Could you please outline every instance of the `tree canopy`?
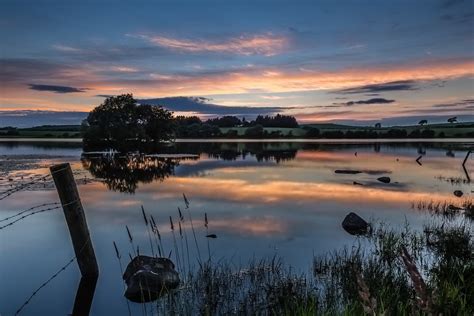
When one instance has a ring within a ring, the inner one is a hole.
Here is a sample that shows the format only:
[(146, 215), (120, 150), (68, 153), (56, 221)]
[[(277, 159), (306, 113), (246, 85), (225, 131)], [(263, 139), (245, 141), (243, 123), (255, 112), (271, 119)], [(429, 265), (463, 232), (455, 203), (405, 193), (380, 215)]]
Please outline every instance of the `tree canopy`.
[(159, 106), (143, 104), (138, 104), (131, 93), (117, 96), (106, 98), (104, 102), (92, 110), (83, 124), (83, 133), (85, 143), (93, 142), (97, 143), (101, 142), (111, 147), (119, 147), (125, 143), (136, 142), (161, 142), (170, 140), (173, 136), (174, 130), (173, 113)]

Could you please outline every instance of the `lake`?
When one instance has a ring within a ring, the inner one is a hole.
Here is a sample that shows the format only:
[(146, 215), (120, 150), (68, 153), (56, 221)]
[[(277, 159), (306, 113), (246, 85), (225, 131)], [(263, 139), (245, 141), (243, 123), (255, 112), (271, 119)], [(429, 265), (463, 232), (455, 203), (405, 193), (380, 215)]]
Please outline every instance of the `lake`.
[[(178, 222), (178, 206), (185, 215), (184, 229), (191, 234), (183, 193), (187, 197), (201, 256), (206, 260), (209, 255), (204, 218), (206, 212), (208, 219), (208, 232), (218, 236), (208, 241), (212, 260), (225, 260), (234, 264), (236, 269), (253, 259), (280, 257), (286, 264), (303, 273), (309, 271), (314, 255), (321, 255), (334, 250), (357, 245), (357, 238), (346, 233), (340, 225), (345, 215), (352, 211), (365, 218), (401, 227), (407, 224), (416, 229), (430, 219), (430, 215), (413, 208), (411, 204), (423, 201), (457, 201), (452, 191), (459, 190), (471, 197), (473, 188), (467, 179), (474, 177), (473, 154), (466, 162), (466, 172), (461, 166), (468, 150), (474, 150), (474, 140), (413, 141), (401, 140), (390, 142), (368, 140), (358, 141), (244, 141), (220, 142), (181, 141), (157, 154), (141, 155), (102, 155), (98, 153), (83, 154), (80, 142), (0, 140), (0, 243), (0, 275), (2, 282), (0, 293), (0, 315), (13, 315), (38, 287), (75, 256), (62, 210), (58, 208), (28, 216), (9, 226), (4, 226), (18, 217), (7, 218), (32, 207), (58, 201), (57, 193), (50, 179), (42, 180), (52, 164), (69, 162), (74, 170), (100, 269), (100, 274), (91, 310), (92, 315), (127, 315), (127, 309), (120, 269), (113, 245), (115, 241), (120, 250), (124, 264), (128, 263), (128, 253), (132, 253), (125, 225), (129, 228), (142, 254), (151, 254), (149, 239), (141, 211), (141, 206), (156, 219), (163, 241), (163, 249), (175, 259), (169, 216)], [(80, 276), (78, 265), (74, 262), (35, 295), (21, 311), (21, 315), (65, 315), (72, 311)], [(198, 250), (190, 238), (192, 264), (197, 265)], [(391, 184), (382, 183), (376, 179), (383, 176), (391, 177)], [(346, 169), (355, 170), (357, 174), (334, 173)], [(141, 313), (141, 305), (131, 304), (133, 311)], [(29, 184), (17, 192), (13, 189), (22, 184)]]

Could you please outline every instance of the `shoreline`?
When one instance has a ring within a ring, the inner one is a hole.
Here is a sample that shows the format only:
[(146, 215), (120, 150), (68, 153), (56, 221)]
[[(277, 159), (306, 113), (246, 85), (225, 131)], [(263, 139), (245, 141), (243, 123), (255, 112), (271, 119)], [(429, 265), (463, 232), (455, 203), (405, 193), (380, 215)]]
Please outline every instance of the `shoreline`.
[[(474, 138), (405, 138), (389, 139), (385, 138), (363, 139), (317, 139), (295, 138), (267, 139), (250, 139), (242, 138), (228, 139), (218, 138), (214, 139), (210, 138), (200, 139), (176, 139), (175, 142), (180, 143), (197, 143), (201, 142), (206, 143), (239, 143), (244, 142), (248, 143), (269, 142), (285, 142), (308, 143), (389, 143), (412, 143), (414, 142), (421, 143), (474, 143)], [(82, 138), (1, 138), (0, 136), (0, 142), (59, 142), (82, 143)]]

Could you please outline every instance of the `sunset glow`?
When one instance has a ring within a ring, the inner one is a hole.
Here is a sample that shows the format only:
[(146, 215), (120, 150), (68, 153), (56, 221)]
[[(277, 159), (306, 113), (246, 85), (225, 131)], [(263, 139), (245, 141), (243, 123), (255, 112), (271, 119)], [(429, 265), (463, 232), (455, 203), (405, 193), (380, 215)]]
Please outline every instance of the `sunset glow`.
[[(429, 117), (433, 120), (445, 121), (446, 116), (455, 115), (465, 120), (473, 120), (473, 84), (474, 70), (472, 5), (461, 0), (449, 6), (442, 1), (416, 3), (402, 2), (367, 5), (355, 3), (335, 4), (328, 2), (295, 6), (255, 4), (252, 8), (242, 5), (213, 5), (210, 11), (204, 5), (168, 6), (155, 10), (147, 6), (133, 7), (134, 17), (124, 16), (131, 8), (126, 6), (106, 7), (107, 15), (100, 15), (102, 5), (98, 4), (96, 10), (87, 10), (79, 4), (22, 5), (14, 2), (3, 5), (1, 38), (3, 42), (0, 103), (2, 111), (34, 110), (64, 112), (86, 112), (102, 102), (105, 96), (129, 93), (142, 100), (178, 96), (207, 98), (204, 103), (217, 106), (213, 112), (204, 111), (198, 102), (193, 107), (171, 109), (180, 114), (215, 116), (234, 111), (236, 115), (255, 115), (255, 107), (263, 114), (285, 113), (296, 116), (302, 123), (335, 121), (358, 122), (382, 120), (388, 118), (401, 123), (416, 123), (418, 117)], [(38, 27), (30, 17), (47, 12), (52, 16), (60, 13), (63, 8), (73, 15), (68, 19), (52, 18)], [(389, 104), (363, 104), (365, 100), (375, 97), (394, 101)], [(246, 12), (243, 17), (235, 12)], [(349, 17), (343, 12), (353, 12)]]

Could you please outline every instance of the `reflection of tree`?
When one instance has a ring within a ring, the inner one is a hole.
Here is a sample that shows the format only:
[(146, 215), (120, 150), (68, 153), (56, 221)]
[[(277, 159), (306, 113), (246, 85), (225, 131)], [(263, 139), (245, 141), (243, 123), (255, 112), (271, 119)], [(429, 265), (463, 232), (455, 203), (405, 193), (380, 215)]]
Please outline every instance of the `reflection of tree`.
[(244, 159), (248, 156), (254, 156), (257, 161), (274, 161), (278, 163), (282, 161), (291, 160), (296, 157), (297, 149), (286, 143), (266, 143), (257, 142), (253, 143), (233, 143), (221, 144), (221, 146), (217, 148), (202, 148), (202, 152), (208, 153), (211, 157), (224, 160), (236, 160), (240, 158)]
[(102, 179), (110, 190), (118, 191), (128, 193), (134, 193), (138, 186), (138, 182), (149, 183), (153, 181), (162, 181), (174, 172), (174, 168), (179, 164), (178, 160), (171, 158), (155, 157), (143, 155), (127, 155), (123, 156), (113, 155), (107, 155), (90, 157), (83, 155), (81, 159), (84, 168), (90, 172), (94, 177)]

